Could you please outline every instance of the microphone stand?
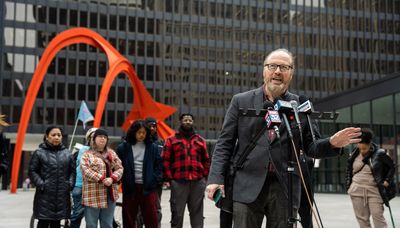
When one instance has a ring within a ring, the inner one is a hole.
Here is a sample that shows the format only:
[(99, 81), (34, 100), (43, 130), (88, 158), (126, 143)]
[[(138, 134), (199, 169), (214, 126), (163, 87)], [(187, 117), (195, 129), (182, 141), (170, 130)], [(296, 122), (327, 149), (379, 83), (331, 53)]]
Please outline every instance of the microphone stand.
[[(299, 220), (296, 218), (294, 218), (293, 211), (293, 182), (294, 168), (294, 164), (292, 155), (292, 151), (288, 145), (288, 165), (287, 169), (288, 175), (288, 216), (287, 227), (289, 228), (293, 228), (295, 223)], [(290, 127), (288, 119), (285, 113), (282, 113), (283, 118), (285, 123), (292, 146), (294, 146), (293, 135), (291, 130)]]
[[(316, 141), (316, 137), (314, 131), (311, 119), (309, 114), (307, 113), (305, 113), (307, 120), (308, 126), (309, 126), (312, 139), (313, 143), (314, 142)], [(322, 219), (320, 215), (318, 207), (314, 199), (314, 196), (312, 196), (312, 202), (313, 202), (316, 209), (316, 213), (318, 217), (318, 219), (320, 223), (322, 228), (324, 227), (322, 221)], [(311, 181), (311, 173), (307, 172), (309, 171), (307, 169), (306, 171)], [(312, 183), (311, 183), (310, 184), (311, 189), (313, 185)], [(314, 165), (315, 160), (314, 158), (313, 167)], [(312, 205), (310, 205), (311, 207), (312, 209)], [(313, 189), (310, 190), (313, 191)]]

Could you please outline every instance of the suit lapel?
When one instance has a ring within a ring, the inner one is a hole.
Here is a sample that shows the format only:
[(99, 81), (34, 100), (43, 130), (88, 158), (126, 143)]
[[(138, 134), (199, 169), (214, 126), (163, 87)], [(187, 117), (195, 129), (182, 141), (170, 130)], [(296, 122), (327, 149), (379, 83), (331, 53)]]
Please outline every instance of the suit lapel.
[(254, 100), (253, 98), (254, 104), (254, 108), (258, 111), (263, 108), (264, 97), (263, 86), (259, 88), (254, 92)]

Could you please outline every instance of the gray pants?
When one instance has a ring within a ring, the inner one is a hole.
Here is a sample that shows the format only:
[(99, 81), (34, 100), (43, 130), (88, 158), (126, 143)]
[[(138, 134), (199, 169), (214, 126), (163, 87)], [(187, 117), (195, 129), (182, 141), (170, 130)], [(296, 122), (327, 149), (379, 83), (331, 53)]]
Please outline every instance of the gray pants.
[(365, 197), (351, 196), (354, 212), (358, 221), (360, 228), (371, 228), (370, 218), (372, 215), (373, 222), (375, 228), (386, 228), (387, 224), (384, 215), (384, 207), (381, 199), (373, 196), (372, 197), (366, 196)]
[[(276, 178), (277, 177), (267, 177), (263, 187), (259, 195), (255, 201), (251, 203), (247, 204), (238, 202), (233, 202), (233, 218), (234, 228), (261, 228), (264, 216), (268, 217), (267, 218), (267, 228), (287, 228), (288, 212), (288, 200), (283, 190), (282, 186)], [(297, 209), (293, 209), (294, 215), (297, 215)]]
[(204, 221), (203, 212), (203, 207), (204, 193), (206, 185), (205, 178), (197, 181), (189, 181), (185, 182), (173, 181), (171, 183), (171, 196), (170, 200), (171, 214), (171, 228), (182, 228), (183, 224), (184, 214), (186, 203), (189, 211), (190, 219), (190, 223), (192, 228), (203, 228)]

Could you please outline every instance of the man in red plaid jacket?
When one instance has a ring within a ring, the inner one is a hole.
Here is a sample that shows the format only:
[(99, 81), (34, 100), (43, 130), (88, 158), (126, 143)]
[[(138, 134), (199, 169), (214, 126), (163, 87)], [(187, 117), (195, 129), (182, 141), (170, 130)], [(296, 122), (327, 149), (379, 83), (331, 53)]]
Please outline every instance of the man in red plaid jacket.
[(209, 172), (210, 161), (206, 145), (206, 140), (194, 131), (193, 124), (194, 119), (192, 114), (187, 113), (180, 116), (180, 126), (175, 135), (167, 139), (164, 146), (163, 155), (164, 175), (165, 185), (171, 188), (171, 196), (170, 200), (171, 214), (171, 228), (182, 228), (184, 214), (186, 203), (190, 214), (190, 223), (193, 228), (203, 228), (203, 201), (206, 184), (206, 179)]

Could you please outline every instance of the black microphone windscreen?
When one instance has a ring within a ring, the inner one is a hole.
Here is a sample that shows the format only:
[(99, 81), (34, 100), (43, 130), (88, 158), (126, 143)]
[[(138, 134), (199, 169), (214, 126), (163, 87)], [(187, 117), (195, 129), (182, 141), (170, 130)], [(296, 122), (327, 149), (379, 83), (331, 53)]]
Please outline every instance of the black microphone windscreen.
[(299, 98), (299, 103), (302, 104), (308, 100), (310, 100), (304, 95), (300, 95)]
[(278, 102), (276, 101), (282, 100), (282, 98), (278, 96), (279, 97), (276, 97), (273, 103), (276, 104)]
[(272, 102), (268, 100), (264, 101), (263, 105), (263, 109), (273, 108), (274, 106)]

